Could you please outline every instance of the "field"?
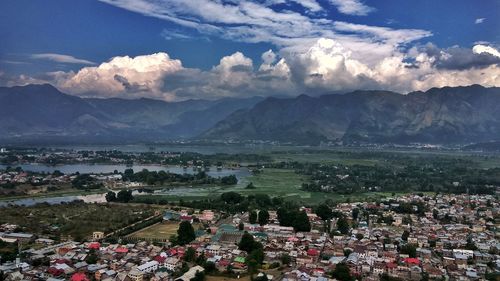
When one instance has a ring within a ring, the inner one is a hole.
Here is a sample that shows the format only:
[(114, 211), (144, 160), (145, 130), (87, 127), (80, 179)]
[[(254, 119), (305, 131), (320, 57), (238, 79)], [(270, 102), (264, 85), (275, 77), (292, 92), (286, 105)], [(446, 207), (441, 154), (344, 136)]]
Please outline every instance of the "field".
[(159, 223), (130, 234), (129, 237), (139, 238), (144, 239), (167, 239), (171, 236), (177, 234), (178, 226), (179, 228), (179, 223), (175, 222), (166, 222), (164, 223)]
[(57, 205), (40, 204), (32, 207), (10, 207), (0, 208), (0, 224), (7, 223), (16, 224), (23, 227), (17, 231), (27, 232), (48, 237), (56, 240), (64, 236), (70, 235), (78, 241), (90, 236), (95, 231), (103, 231), (107, 233), (131, 224), (153, 215), (155, 209), (150, 206), (143, 206), (112, 204), (98, 204), (70, 203)]

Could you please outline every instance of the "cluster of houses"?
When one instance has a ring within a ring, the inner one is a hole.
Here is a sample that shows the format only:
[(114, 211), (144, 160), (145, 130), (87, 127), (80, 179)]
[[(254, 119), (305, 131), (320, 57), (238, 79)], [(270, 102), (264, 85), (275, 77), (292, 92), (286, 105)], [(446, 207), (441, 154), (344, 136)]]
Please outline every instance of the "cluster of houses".
[[(304, 281), (321, 281), (336, 280), (331, 273), (340, 265), (348, 268), (350, 275), (359, 280), (380, 280), (385, 276), (407, 280), (437, 279), (460, 280), (482, 280), (500, 272), (500, 246), (498, 229), (500, 205), (494, 196), (448, 195), (427, 196), (419, 195), (405, 195), (391, 201), (346, 203), (337, 205), (333, 210), (349, 221), (350, 229), (343, 234), (336, 230), (338, 217), (325, 222), (310, 208), (302, 208), (307, 214), (312, 227), (310, 232), (295, 232), (292, 227), (280, 226), (276, 211), (269, 211), (269, 223), (265, 225), (250, 224), (248, 220), (248, 213), (237, 214), (224, 220), (218, 220), (219, 213), (209, 210), (195, 212), (198, 219), (208, 225), (208, 231), (197, 232), (195, 241), (183, 246), (173, 246), (168, 242), (161, 244), (140, 241), (111, 244), (97, 241), (102, 237), (102, 233), (96, 233), (93, 241), (81, 243), (69, 241), (57, 245), (54, 241), (41, 240), (35, 243), (44, 245), (25, 251), (27, 259), (3, 264), (0, 269), (7, 274), (7, 280), (133, 280), (192, 280), (198, 272), (204, 272), (205, 268), (193, 262), (186, 263), (185, 257), (188, 250), (194, 251), (196, 257), (203, 257), (206, 261), (203, 265), (210, 263), (214, 269), (222, 273), (231, 272), (232, 276), (246, 274), (248, 253), (239, 249), (237, 245), (245, 231), (253, 235), (254, 239), (263, 244), (265, 257), (260, 270), (269, 280)], [(164, 220), (192, 221), (194, 217), (185, 211), (169, 211), (165, 213)], [(411, 204), (410, 212), (402, 213), (399, 204)], [(3, 238), (16, 239), (15, 234), (4, 234)], [(353, 215), (355, 209), (360, 211)]]

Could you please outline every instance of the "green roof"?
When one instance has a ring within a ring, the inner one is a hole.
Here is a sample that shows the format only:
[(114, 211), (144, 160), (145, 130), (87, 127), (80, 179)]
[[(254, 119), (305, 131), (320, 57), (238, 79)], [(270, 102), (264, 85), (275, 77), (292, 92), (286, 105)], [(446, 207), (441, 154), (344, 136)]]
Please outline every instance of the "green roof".
[(243, 257), (237, 257), (233, 260), (236, 262), (241, 263), (245, 263), (245, 258)]

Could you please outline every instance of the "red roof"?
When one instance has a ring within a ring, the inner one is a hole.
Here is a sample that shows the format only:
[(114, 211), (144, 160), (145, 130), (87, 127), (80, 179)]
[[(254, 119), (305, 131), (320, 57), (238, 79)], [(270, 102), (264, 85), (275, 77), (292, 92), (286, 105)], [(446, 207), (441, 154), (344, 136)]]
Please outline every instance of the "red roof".
[(228, 266), (230, 263), (230, 261), (222, 259), (223, 260), (221, 260), (218, 262), (219, 266)]
[(396, 268), (397, 266), (397, 264), (390, 262), (392, 263), (388, 263), (386, 264), (387, 268)]
[(88, 247), (90, 249), (99, 249), (100, 247), (100, 243), (98, 242), (93, 242), (89, 244)]
[(156, 261), (159, 263), (163, 263), (166, 259), (166, 257), (160, 256), (155, 256), (154, 259)]
[(85, 274), (85, 273), (80, 272), (78, 273), (73, 274), (70, 280), (73, 281), (89, 281), (89, 280)]
[(116, 253), (126, 253), (128, 252), (128, 248), (124, 247), (117, 247), (115, 250)]
[(419, 265), (420, 263), (420, 261), (416, 258), (405, 258), (403, 261), (408, 264), (414, 264)]
[(187, 216), (180, 216), (180, 220), (187, 221), (189, 221), (193, 219), (193, 217), (189, 215), (185, 215)]
[(319, 251), (316, 249), (310, 249), (307, 251), (307, 255), (311, 256), (315, 256), (319, 255)]

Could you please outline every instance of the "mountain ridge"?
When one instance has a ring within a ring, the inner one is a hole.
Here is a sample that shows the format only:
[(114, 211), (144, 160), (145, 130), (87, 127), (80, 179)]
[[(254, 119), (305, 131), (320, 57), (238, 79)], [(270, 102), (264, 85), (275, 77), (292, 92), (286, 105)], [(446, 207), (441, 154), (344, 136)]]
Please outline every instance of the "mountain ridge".
[(432, 88), (427, 91), (412, 92), (406, 95), (388, 91), (358, 91), (342, 94), (333, 94), (314, 97), (304, 95), (287, 99), (267, 99), (244, 111), (239, 111), (218, 123), (199, 137), (204, 139), (227, 138), (235, 140), (268, 140), (315, 144), (322, 142), (346, 142), (350, 143), (367, 142), (380, 143), (387, 142), (403, 143), (416, 142), (443, 143), (463, 143), (495, 140), (500, 138), (500, 88), (486, 88), (479, 85), (472, 86)]

